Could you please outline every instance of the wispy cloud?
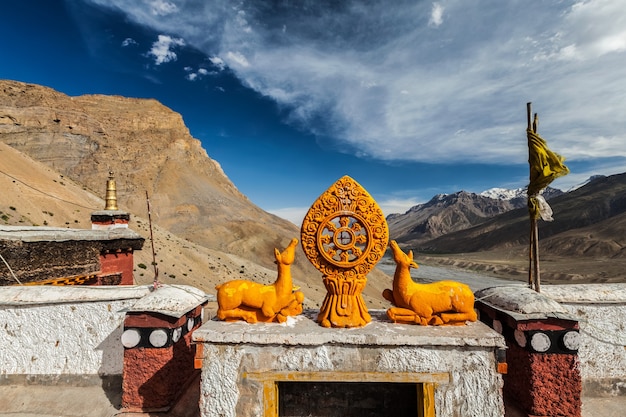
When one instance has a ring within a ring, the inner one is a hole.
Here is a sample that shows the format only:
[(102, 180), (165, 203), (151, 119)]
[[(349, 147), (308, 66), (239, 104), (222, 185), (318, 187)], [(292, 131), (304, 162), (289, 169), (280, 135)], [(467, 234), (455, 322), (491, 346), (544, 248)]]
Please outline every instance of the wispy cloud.
[(286, 208), (277, 209), (273, 210), (269, 210), (270, 213), (287, 220), (298, 226), (302, 224), (304, 217), (309, 209), (309, 207), (288, 207)]
[(88, 0), (124, 11), (133, 21), (170, 35), (155, 43), (151, 52), (157, 65), (177, 58), (173, 49), (184, 42), (204, 52), (219, 69), (228, 66), (244, 84), (277, 102), (288, 116), (288, 121), (306, 130), (333, 138), (344, 151), (383, 160), (466, 162), (505, 164), (526, 159), (525, 128), (525, 103), (531, 100), (541, 119), (539, 132), (549, 141), (549, 145), (570, 160), (587, 160), (610, 156), (626, 157), (626, 81), (623, 70), (626, 66), (626, 13), (621, 0), (575, 1), (571, 2), (477, 1), (442, 0), (435, 2), (396, 1), (330, 1), (284, 3), (215, 1), (209, 2), (140, 2), (133, 0)]
[(137, 45), (137, 43), (134, 39), (130, 38), (126, 38), (122, 43), (122, 47), (127, 47), (133, 45)]
[(428, 22), (430, 26), (438, 27), (439, 26), (443, 23), (443, 14), (444, 10), (443, 6), (439, 3), (433, 3), (430, 17), (429, 22)]
[(210, 71), (206, 69), (201, 67), (196, 70), (194, 70), (194, 68), (188, 66), (183, 69), (187, 72), (186, 78), (190, 81), (196, 81), (201, 79), (205, 76), (210, 74), (211, 72)]
[[(412, 198), (404, 199), (395, 199), (397, 198), (387, 199), (383, 198), (377, 203), (383, 212), (385, 216), (395, 213), (404, 213), (412, 207), (424, 202)], [(290, 221), (296, 225), (300, 226), (304, 218), (310, 207), (288, 207), (279, 209), (269, 210), (270, 213)]]
[(178, 7), (172, 2), (163, 0), (154, 0), (148, 2), (150, 8), (152, 13), (157, 16), (164, 16), (169, 15), (178, 11)]
[(147, 55), (153, 57), (156, 65), (160, 65), (168, 62), (177, 60), (177, 53), (172, 49), (185, 45), (185, 41), (180, 38), (176, 38), (166, 35), (159, 35), (158, 40), (153, 43), (151, 48)]

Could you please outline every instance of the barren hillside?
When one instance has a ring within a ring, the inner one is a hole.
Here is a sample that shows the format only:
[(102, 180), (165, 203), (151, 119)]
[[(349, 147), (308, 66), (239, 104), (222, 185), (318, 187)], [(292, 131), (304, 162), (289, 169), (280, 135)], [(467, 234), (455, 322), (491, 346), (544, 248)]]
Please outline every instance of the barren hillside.
[[(108, 171), (112, 169), (119, 184), (118, 197), (121, 206), (133, 213), (145, 212), (145, 191), (150, 195), (154, 220), (162, 227), (183, 238), (192, 240), (204, 246), (240, 255), (256, 254), (261, 264), (272, 267), (262, 259), (282, 237), (297, 234), (298, 230), (293, 224), (263, 211), (241, 194), (223, 172), (217, 162), (211, 159), (198, 141), (190, 136), (181, 116), (154, 100), (136, 99), (112, 96), (90, 96), (70, 97), (45, 87), (11, 81), (0, 81), (0, 140), (80, 184), (93, 192), (99, 192)], [(259, 235), (268, 236), (263, 240), (257, 239)]]
[[(252, 279), (261, 282), (272, 282), (276, 276), (273, 254), (274, 247), (282, 248), (293, 237), (299, 237), (299, 228), (289, 222), (261, 210), (241, 194), (196, 140), (191, 137), (180, 116), (155, 101), (103, 96), (69, 97), (48, 88), (11, 81), (0, 81), (0, 188), (0, 223), (11, 224), (90, 228), (90, 213), (104, 208), (105, 185), (109, 169), (115, 171), (120, 208), (131, 212), (131, 227), (147, 239), (143, 250), (137, 254), (135, 277), (139, 283), (152, 282), (153, 276), (145, 192), (150, 194), (160, 281), (194, 285), (212, 294), (216, 283), (235, 278)], [(320, 303), (325, 293), (320, 273), (312, 267), (299, 246), (294, 269), (294, 280), (305, 292), (307, 306), (314, 307)], [(372, 271), (364, 296), (372, 309), (388, 305), (381, 298), (382, 289), (390, 286), (391, 278), (379, 271)]]

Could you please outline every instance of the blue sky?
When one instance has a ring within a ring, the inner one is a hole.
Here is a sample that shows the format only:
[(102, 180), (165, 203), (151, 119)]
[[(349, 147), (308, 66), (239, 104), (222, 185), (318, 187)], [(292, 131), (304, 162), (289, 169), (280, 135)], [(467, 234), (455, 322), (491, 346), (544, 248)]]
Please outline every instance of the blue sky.
[(437, 194), (462, 190), (478, 192), (494, 187), (517, 188), (527, 185), (526, 102), (539, 114), (539, 132), (554, 151), (564, 156), (571, 173), (552, 184), (564, 190), (594, 175), (626, 172), (626, 8), (621, 0), (568, 1), (464, 0), (443, 1), (333, 0), (281, 1), (233, 0), (22, 0), (12, 2), (0, 15), (0, 78), (42, 84), (70, 95), (109, 94), (156, 99), (182, 115), (193, 136), (201, 141), (209, 156), (219, 162), (231, 181), (258, 206), (298, 223), (312, 202), (339, 177), (349, 174), (368, 190), (387, 214), (403, 212)]

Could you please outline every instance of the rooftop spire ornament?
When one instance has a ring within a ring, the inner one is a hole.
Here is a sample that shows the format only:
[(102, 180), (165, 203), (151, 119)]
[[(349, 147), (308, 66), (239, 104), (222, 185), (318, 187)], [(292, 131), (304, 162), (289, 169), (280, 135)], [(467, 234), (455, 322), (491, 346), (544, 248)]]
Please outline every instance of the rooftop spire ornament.
[(109, 177), (107, 182), (107, 186), (105, 198), (105, 210), (116, 211), (118, 210), (117, 202), (116, 183), (113, 175), (113, 171), (109, 171)]
[(389, 237), (388, 227), (382, 210), (364, 188), (348, 175), (338, 180), (315, 201), (305, 216), (301, 229), (301, 244), (307, 258), (323, 275), (323, 280), (327, 293), (320, 310), (317, 321), (322, 327), (361, 327), (370, 322), (371, 318), (361, 294), (366, 285), (367, 275), (381, 259), (385, 252)]

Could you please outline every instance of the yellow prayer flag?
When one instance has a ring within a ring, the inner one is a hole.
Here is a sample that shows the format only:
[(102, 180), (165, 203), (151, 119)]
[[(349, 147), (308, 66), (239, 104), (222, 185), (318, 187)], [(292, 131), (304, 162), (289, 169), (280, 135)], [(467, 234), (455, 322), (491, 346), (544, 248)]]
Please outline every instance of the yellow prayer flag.
[(570, 170), (563, 164), (564, 158), (548, 149), (546, 141), (531, 129), (527, 129), (528, 144), (529, 150), (530, 180), (527, 193), (529, 197), (529, 209), (531, 216), (539, 219), (540, 215), (536, 196), (555, 179), (568, 174)]

